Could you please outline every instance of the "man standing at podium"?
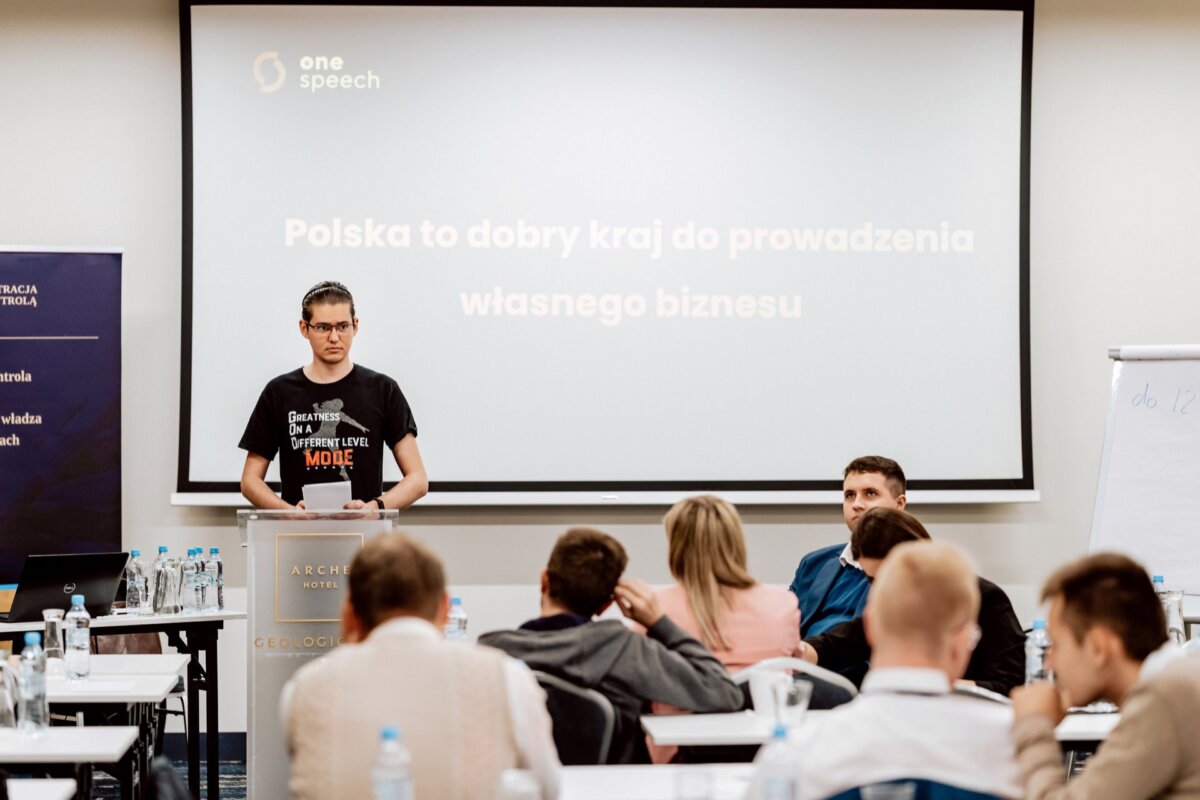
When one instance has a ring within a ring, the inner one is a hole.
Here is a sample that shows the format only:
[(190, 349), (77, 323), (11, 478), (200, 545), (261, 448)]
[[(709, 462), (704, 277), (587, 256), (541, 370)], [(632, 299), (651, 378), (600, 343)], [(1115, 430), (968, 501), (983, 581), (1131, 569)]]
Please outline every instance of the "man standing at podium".
[[(299, 328), (312, 350), (312, 363), (272, 379), (261, 394), (238, 447), (248, 451), (240, 484), (242, 493), (257, 509), (301, 509), (304, 485), (349, 480), (352, 498), (346, 509), (405, 509), (427, 492), (428, 482), (416, 440), (417, 428), (410, 408), (395, 380), (351, 361), (349, 354), (359, 324), (351, 294), (343, 284), (327, 280), (314, 286), (303, 298)], [(390, 450), (402, 474), (402, 480), (386, 492), (381, 491), (384, 448)], [(282, 499), (264, 482), (268, 465), (279, 452)]]

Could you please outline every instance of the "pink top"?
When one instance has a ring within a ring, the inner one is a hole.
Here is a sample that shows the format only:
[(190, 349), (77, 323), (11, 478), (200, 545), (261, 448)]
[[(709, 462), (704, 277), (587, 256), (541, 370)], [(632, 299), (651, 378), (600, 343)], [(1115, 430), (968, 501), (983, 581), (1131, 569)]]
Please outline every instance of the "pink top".
[[(724, 638), (731, 646), (729, 650), (714, 650), (714, 654), (732, 673), (768, 658), (799, 656), (800, 644), (799, 630), (800, 616), (797, 598), (790, 590), (780, 587), (757, 584), (749, 589), (733, 590), (731, 607), (723, 608), (718, 623)], [(657, 599), (664, 613), (683, 630), (701, 642), (700, 632), (683, 587), (677, 585), (657, 592)], [(668, 763), (678, 749), (673, 746), (657, 746), (647, 736), (647, 743), (652, 762), (657, 764)], [(679, 709), (657, 702), (651, 708), (653, 713), (680, 713)]]
[[(749, 589), (732, 591), (732, 607), (723, 608), (718, 620), (722, 636), (731, 645), (729, 650), (714, 650), (714, 654), (732, 673), (763, 660), (776, 657), (798, 656), (800, 647), (800, 614), (796, 596), (782, 587), (757, 584)], [(699, 627), (691, 611), (684, 588), (678, 585), (657, 592), (657, 598), (664, 613), (691, 636), (701, 641)]]

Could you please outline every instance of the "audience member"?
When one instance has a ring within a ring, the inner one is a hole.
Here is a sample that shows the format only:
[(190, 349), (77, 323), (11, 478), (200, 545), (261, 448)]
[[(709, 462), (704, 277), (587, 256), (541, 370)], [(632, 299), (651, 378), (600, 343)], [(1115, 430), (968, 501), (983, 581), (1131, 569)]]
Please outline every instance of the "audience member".
[[(800, 561), (790, 588), (797, 597), (801, 616), (800, 637), (808, 638), (861, 615), (868, 591), (868, 579), (847, 543), (834, 545), (811, 552)], [(844, 469), (843, 492), (843, 515), (850, 532), (854, 531), (859, 517), (868, 509), (879, 506), (903, 509), (906, 504), (906, 480), (900, 465), (891, 459), (880, 456), (865, 456), (854, 460)]]
[[(1007, 595), (1000, 587), (981, 577), (977, 577), (981, 600), (977, 623), (981, 631), (981, 638), (966, 669), (964, 679), (983, 689), (1006, 695), (1024, 680), (1024, 634)], [(930, 539), (926, 529), (914, 516), (896, 509), (873, 508), (863, 514), (851, 539), (852, 554), (870, 580), (876, 575), (883, 561), (894, 547), (904, 542)], [(808, 647), (805, 658), (844, 675), (860, 686), (867, 669), (871, 654), (860, 617), (805, 640)]]
[[(692, 711), (733, 711), (742, 707), (743, 696), (722, 665), (702, 644), (690, 636), (664, 614), (652, 589), (641, 580), (621, 579), (628, 559), (619, 541), (600, 531), (576, 527), (559, 538), (541, 575), (541, 615), (515, 630), (487, 633), (478, 642), (498, 648), (536, 669), (603, 694), (613, 703), (616, 721), (609, 763), (644, 763), (650, 760), (638, 717), (654, 700)], [(618, 619), (592, 621), (615, 600), (623, 615), (646, 627), (646, 636), (630, 630)]]
[[(1200, 718), (1200, 667), (1190, 659), (1174, 659), (1179, 651), (1168, 644), (1165, 615), (1149, 577), (1137, 563), (1122, 555), (1102, 552), (1069, 564), (1050, 576), (1043, 589), (1042, 600), (1051, 602), (1047, 627), (1052, 641), (1048, 659), (1058, 684), (1040, 683), (1014, 690), (1014, 735), (1022, 777), (1029, 800), (1130, 800), (1200, 798), (1200, 737), (1195, 736), (1196, 719)], [(1067, 783), (1054, 730), (1069, 706), (1081, 706), (1105, 699), (1120, 706), (1121, 719), (1080, 774)]]
[(427, 548), (402, 534), (385, 534), (368, 541), (352, 562), (342, 622), (343, 645), (299, 669), (284, 691), (281, 706), (291, 763), (291, 796), (302, 800), (371, 797), (371, 770), (378, 753), (380, 730), (384, 725), (399, 725), (411, 756), (415, 797), (458, 799), (491, 797), (505, 768), (533, 770), (545, 799), (558, 796), (559, 766), (543, 692), (527, 667), (488, 648), (444, 642), (440, 633), (449, 609), (441, 563)]
[(1022, 794), (1010, 736), (1011, 712), (1005, 704), (951, 692), (951, 684), (963, 674), (979, 634), (976, 619), (980, 602), (977, 578), (965, 556), (949, 545), (914, 541), (897, 546), (881, 566), (865, 609), (864, 625), (874, 655), (860, 695), (851, 703), (809, 719), (794, 735), (803, 755), (799, 769), (800, 797), (825, 798), (854, 789), (892, 781), (909, 781), (974, 792), (988, 797), (1017, 798)]
[[(671, 507), (663, 521), (668, 539), (668, 566), (678, 584), (656, 593), (663, 612), (689, 635), (701, 641), (732, 672), (773, 657), (791, 657), (800, 655), (799, 624), (800, 616), (795, 596), (787, 589), (759, 584), (747, 571), (746, 544), (740, 516), (734, 506), (716, 496), (699, 496), (683, 500)], [(677, 748), (648, 745), (654, 763), (664, 763), (672, 759)], [(653, 704), (653, 713), (667, 713), (677, 710), (665, 704)]]

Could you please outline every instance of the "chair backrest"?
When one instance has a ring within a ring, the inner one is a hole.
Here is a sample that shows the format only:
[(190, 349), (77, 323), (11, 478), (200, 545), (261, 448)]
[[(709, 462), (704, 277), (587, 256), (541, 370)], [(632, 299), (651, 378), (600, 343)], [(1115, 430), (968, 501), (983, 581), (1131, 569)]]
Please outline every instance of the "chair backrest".
[(900, 779), (847, 790), (834, 796), (828, 800), (1002, 800), (998, 796), (976, 792), (924, 779)]
[(811, 709), (831, 709), (849, 702), (859, 693), (851, 681), (841, 675), (803, 660), (789, 657), (777, 657), (758, 662), (732, 675), (734, 682), (743, 686), (747, 684), (751, 675), (762, 670), (772, 671), (791, 672), (797, 680), (805, 680), (813, 684), (813, 690), (809, 705)]
[(168, 758), (159, 755), (151, 761), (149, 772), (149, 779), (144, 789), (144, 797), (148, 800), (191, 800), (191, 796), (187, 786)]
[(553, 737), (562, 765), (601, 765), (606, 763), (613, 735), (615, 716), (611, 702), (603, 695), (595, 690), (577, 686), (547, 673), (534, 671), (535, 676), (547, 695), (547, 708), (553, 724)]

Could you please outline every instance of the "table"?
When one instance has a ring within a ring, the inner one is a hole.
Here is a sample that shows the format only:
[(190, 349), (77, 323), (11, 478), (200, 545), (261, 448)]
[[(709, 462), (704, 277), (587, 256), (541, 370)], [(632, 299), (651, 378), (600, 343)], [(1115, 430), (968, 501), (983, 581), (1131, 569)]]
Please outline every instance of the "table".
[(148, 675), (171, 674), (183, 677), (189, 662), (189, 656), (175, 653), (165, 654), (93, 654), (90, 659), (90, 673), (92, 677), (115, 675)]
[(611, 800), (616, 797), (625, 800), (669, 800), (676, 796), (676, 783), (682, 773), (707, 775), (711, 783), (711, 797), (715, 800), (740, 800), (746, 793), (753, 775), (753, 766), (749, 764), (716, 764), (712, 765), (687, 765), (575, 766), (563, 767), (560, 800)]
[[(758, 716), (752, 711), (716, 714), (645, 715), (641, 717), (642, 727), (656, 744), (667, 746), (752, 745), (766, 743), (770, 739), (774, 724), (772, 719)], [(1120, 720), (1120, 713), (1104, 714), (1073, 714), (1066, 717), (1056, 730), (1056, 737), (1060, 743), (1089, 742), (1102, 742)], [(813, 719), (832, 712), (814, 710), (807, 712), (806, 719)]]
[[(91, 623), (92, 632), (98, 635), (128, 633), (159, 632), (166, 634), (168, 642), (180, 652), (188, 655), (187, 698), (189, 712), (187, 720), (188, 758), (188, 783), (193, 797), (199, 797), (200, 781), (200, 710), (199, 691), (205, 691), (205, 719), (208, 732), (206, 754), (206, 770), (209, 800), (219, 800), (218, 642), (219, 632), (227, 621), (246, 619), (246, 612), (227, 609), (222, 611), (190, 614), (138, 616), (123, 614), (115, 614), (94, 618)], [(0, 640), (8, 635), (45, 629), (42, 621), (23, 623), (0, 623)], [(20, 650), (20, 636), (14, 636), (14, 650)], [(202, 665), (200, 657), (202, 652), (205, 657)]]
[(72, 779), (9, 779), (6, 784), (10, 800), (69, 800), (76, 794), (76, 782)]
[(65, 677), (59, 678), (46, 678), (47, 699), (50, 704), (83, 705), (105, 704), (112, 705), (157, 704), (171, 694), (178, 682), (178, 674), (130, 675), (94, 675), (83, 681), (69, 681)]
[(36, 736), (27, 736), (12, 728), (0, 728), (0, 764), (18, 765), (22, 767), (71, 765), (74, 769), (76, 794), (84, 800), (90, 795), (91, 769), (92, 764), (117, 765), (114, 774), (122, 778), (122, 796), (133, 796), (132, 772), (128, 754), (138, 735), (139, 728), (132, 726), (98, 726), (94, 727), (52, 727)]

